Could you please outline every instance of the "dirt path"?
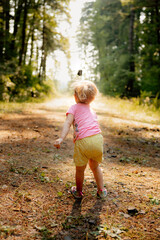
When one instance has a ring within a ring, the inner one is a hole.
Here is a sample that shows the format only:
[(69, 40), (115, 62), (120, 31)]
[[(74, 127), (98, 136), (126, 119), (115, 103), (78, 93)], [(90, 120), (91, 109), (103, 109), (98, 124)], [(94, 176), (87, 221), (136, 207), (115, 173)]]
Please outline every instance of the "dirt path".
[(105, 104), (98, 101), (93, 106), (97, 112), (104, 138), (104, 160), (102, 164), (105, 185), (108, 190), (108, 197), (104, 200), (100, 200), (96, 198), (96, 185), (91, 172), (88, 166), (85, 173), (84, 196), (82, 202), (75, 201), (69, 192), (70, 188), (74, 183), (75, 168), (72, 159), (73, 150), (72, 135), (72, 130), (60, 150), (56, 150), (53, 146), (54, 141), (60, 133), (65, 116), (65, 112), (70, 104), (74, 103), (71, 98), (63, 99), (61, 98), (45, 104), (37, 104), (18, 113), (6, 113), (0, 115), (0, 239), (18, 240), (39, 239), (47, 240), (58, 239), (82, 239), (122, 239), (126, 240), (133, 239), (138, 239), (151, 240), (160, 239), (160, 130), (159, 126), (128, 120), (125, 116), (113, 115), (108, 109)]

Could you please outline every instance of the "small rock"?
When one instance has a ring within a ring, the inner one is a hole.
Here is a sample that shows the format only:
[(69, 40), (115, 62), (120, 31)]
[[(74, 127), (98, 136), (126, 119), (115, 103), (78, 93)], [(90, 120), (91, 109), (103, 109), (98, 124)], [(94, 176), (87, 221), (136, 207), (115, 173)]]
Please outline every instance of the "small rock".
[(96, 221), (94, 220), (89, 220), (89, 222), (88, 220), (89, 224), (94, 225), (96, 224)]
[(26, 199), (24, 200), (28, 202), (32, 201), (32, 200), (31, 196), (27, 196), (27, 194), (24, 199)]
[(43, 230), (43, 227), (35, 225), (36, 226), (34, 226), (36, 230), (41, 231)]
[(126, 218), (130, 218), (131, 216), (128, 214), (121, 212), (118, 213)]
[(147, 213), (143, 210), (142, 210), (138, 212), (140, 213), (138, 214), (142, 214), (143, 215)]
[(128, 214), (123, 213), (125, 214), (122, 215), (126, 218), (129, 218), (132, 217)]
[(54, 223), (52, 223), (51, 226), (53, 228), (58, 226), (58, 224)]
[(116, 155), (111, 155), (112, 158), (116, 158), (118, 156)]
[(119, 212), (120, 215), (124, 215), (124, 213), (123, 212)]
[(41, 132), (37, 129), (32, 129), (36, 132)]
[(2, 188), (2, 190), (7, 190), (8, 186), (6, 185), (4, 185), (0, 188)]
[(13, 182), (10, 184), (14, 187), (19, 187), (19, 185), (15, 182)]
[(20, 207), (18, 206), (19, 207), (15, 207), (14, 206), (13, 211), (18, 212), (20, 211)]
[(49, 177), (44, 177), (45, 181), (48, 182), (49, 182)]
[(133, 216), (138, 213), (138, 210), (134, 207), (129, 207), (127, 210), (129, 215)]

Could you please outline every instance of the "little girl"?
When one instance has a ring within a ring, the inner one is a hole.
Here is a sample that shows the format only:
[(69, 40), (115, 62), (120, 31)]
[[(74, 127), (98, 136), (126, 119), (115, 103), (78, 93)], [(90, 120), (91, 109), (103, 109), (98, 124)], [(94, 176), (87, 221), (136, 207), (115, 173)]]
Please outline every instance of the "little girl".
[(75, 198), (82, 198), (83, 194), (82, 192), (84, 177), (84, 172), (88, 162), (91, 169), (94, 175), (97, 185), (97, 197), (103, 198), (107, 196), (107, 191), (104, 187), (103, 182), (103, 177), (101, 169), (99, 165), (102, 161), (103, 149), (103, 139), (99, 125), (97, 121), (97, 117), (95, 113), (90, 109), (90, 104), (94, 99), (98, 91), (98, 90), (94, 83), (89, 81), (80, 81), (74, 85), (74, 95), (76, 104), (72, 105), (69, 109), (66, 114), (66, 120), (63, 126), (62, 132), (60, 138), (55, 141), (54, 146), (60, 148), (61, 143), (62, 143), (67, 135), (72, 124), (74, 129), (74, 160), (76, 168), (76, 186), (71, 187), (71, 192)]

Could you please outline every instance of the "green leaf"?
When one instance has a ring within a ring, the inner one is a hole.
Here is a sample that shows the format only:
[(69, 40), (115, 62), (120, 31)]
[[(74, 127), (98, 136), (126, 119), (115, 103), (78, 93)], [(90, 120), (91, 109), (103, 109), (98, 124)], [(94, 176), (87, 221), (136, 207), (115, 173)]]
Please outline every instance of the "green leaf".
[(59, 192), (57, 193), (58, 197), (60, 197), (64, 194), (61, 192)]

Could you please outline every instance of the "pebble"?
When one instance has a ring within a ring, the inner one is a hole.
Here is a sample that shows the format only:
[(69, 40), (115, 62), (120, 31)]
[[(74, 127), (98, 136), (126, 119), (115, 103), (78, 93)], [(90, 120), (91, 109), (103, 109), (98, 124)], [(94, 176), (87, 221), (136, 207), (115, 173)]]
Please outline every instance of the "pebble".
[(138, 210), (134, 207), (129, 207), (127, 210), (129, 215), (134, 216), (137, 212), (138, 214)]
[(4, 185), (0, 188), (2, 188), (2, 190), (7, 190), (8, 186), (6, 185)]
[(96, 224), (96, 221), (94, 220), (89, 220), (89, 222), (88, 220), (89, 224), (94, 225)]

